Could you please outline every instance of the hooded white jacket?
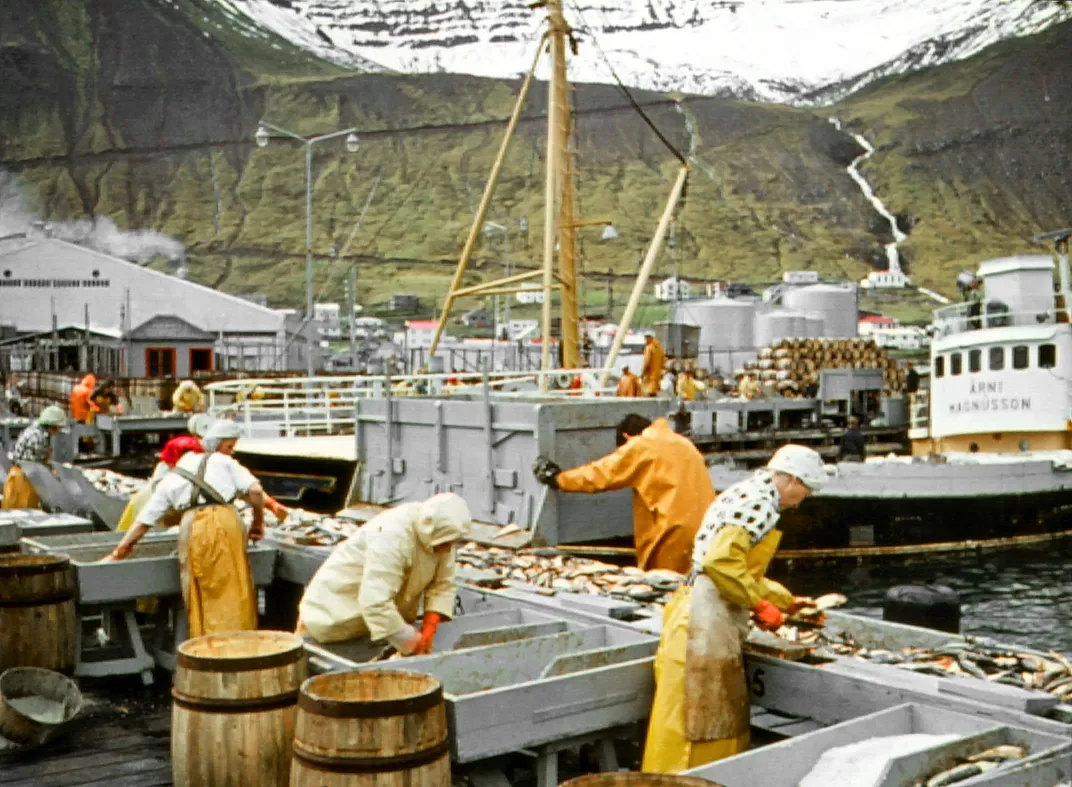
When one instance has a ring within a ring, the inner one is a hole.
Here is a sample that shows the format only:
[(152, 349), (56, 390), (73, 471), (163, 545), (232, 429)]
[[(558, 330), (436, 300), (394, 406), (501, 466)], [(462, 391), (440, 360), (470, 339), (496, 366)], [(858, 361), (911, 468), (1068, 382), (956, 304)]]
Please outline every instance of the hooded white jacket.
[(434, 611), (448, 618), (452, 616), (456, 593), (454, 548), (443, 554), (434, 553), (434, 547), (463, 538), (468, 532), (471, 518), (465, 501), (455, 494), (439, 494), (421, 503), (407, 503), (379, 514), (335, 549), (307, 586), (300, 607), (300, 619), (311, 636), (323, 643), (343, 641), (367, 634), (374, 640), (381, 640), (397, 633), (416, 619), (423, 599), (425, 612)]

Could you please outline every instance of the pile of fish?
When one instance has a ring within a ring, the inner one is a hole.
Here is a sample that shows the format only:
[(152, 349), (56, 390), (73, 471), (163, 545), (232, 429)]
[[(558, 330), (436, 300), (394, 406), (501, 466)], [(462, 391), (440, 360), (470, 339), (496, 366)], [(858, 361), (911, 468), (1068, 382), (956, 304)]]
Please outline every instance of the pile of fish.
[(0, 416), (0, 426), (15, 427), (25, 427), (29, 425), (30, 419), (25, 417), (10, 415)]
[(148, 483), (145, 479), (141, 479), (129, 476), (106, 469), (90, 468), (79, 468), (87, 480), (99, 491), (112, 496), (128, 498), (140, 491)]
[(945, 787), (969, 779), (998, 767), (1008, 762), (1023, 759), (1027, 753), (1023, 747), (1008, 744), (1004, 744), (986, 750), (968, 757), (953, 767), (934, 774), (927, 778), (914, 783), (912, 787)]
[(1072, 701), (1072, 663), (1064, 656), (1050, 649), (1047, 656), (1014, 650), (979, 639), (951, 642), (936, 649), (908, 648), (894, 651), (861, 647), (845, 635), (828, 640), (823, 636), (823, 644), (837, 655), (852, 656), (876, 663), (891, 665), (898, 668), (935, 676), (965, 675), (1023, 689), (1044, 691), (1057, 697), (1063, 702)]
[(457, 558), (459, 564), (498, 575), (504, 584), (519, 583), (549, 590), (604, 595), (642, 603), (665, 603), (669, 597), (685, 580), (685, 576), (670, 570), (658, 570), (645, 571), (635, 567), (622, 567), (594, 560), (570, 556), (551, 548), (528, 548), (515, 550), (498, 547), (487, 547), (470, 541), (458, 549)]

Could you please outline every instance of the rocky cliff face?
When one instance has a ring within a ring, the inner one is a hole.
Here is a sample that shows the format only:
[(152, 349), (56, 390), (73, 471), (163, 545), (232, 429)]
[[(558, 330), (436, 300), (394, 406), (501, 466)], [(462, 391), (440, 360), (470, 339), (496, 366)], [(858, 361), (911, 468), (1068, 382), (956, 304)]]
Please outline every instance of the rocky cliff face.
[[(278, 140), (259, 150), (252, 137), (260, 118), (309, 136), (353, 126), (361, 131), (361, 150), (347, 155), (340, 141), (315, 146), (314, 192), (318, 295), (338, 299), (351, 261), (361, 263), (361, 300), (375, 302), (400, 289), (441, 298), (518, 89), (518, 82), (456, 75), (353, 74), (317, 59), (238, 12), (239, 0), (22, 0), (0, 4), (0, 164), (13, 174), (31, 212), (52, 222), (106, 215), (123, 227), (159, 230), (186, 243), (191, 277), (239, 293), (265, 291), (276, 306), (303, 302), (304, 170), (301, 148)], [(691, 153), (692, 177), (676, 245), (683, 274), (692, 277), (770, 280), (799, 267), (854, 278), (883, 263), (882, 245), (890, 233), (844, 170), (860, 148), (826, 121), (831, 113), (879, 147), (863, 172), (910, 234), (902, 249), (916, 281), (948, 292), (954, 272), (992, 254), (1022, 251), (1030, 234), (1067, 223), (1072, 210), (1068, 170), (1072, 132), (1072, 41), (1067, 23), (1037, 37), (1003, 42), (964, 62), (881, 80), (827, 111), (695, 96), (675, 100), (663, 93), (638, 91), (637, 97), (675, 146)], [(623, 237), (612, 244), (582, 231), (582, 268), (593, 291), (609, 273), (627, 282), (644, 250), (673, 178), (676, 162), (613, 87), (581, 84), (575, 91), (578, 207), (583, 217), (610, 217)], [(513, 266), (537, 265), (541, 230), (545, 88), (535, 86), (495, 197), (492, 219), (529, 217), (528, 230), (511, 240)], [(488, 241), (480, 246), (472, 280), (499, 273), (502, 250)], [(356, 223), (374, 183), (379, 184), (363, 224)], [(298, 0), (274, 0), (281, 14)]]

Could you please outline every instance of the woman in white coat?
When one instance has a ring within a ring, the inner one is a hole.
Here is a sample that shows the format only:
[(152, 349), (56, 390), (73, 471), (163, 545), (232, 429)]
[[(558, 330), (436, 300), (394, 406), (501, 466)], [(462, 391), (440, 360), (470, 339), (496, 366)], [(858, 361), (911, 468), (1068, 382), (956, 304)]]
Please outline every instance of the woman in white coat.
[[(377, 515), (336, 548), (307, 585), (300, 607), (299, 632), (306, 632), (322, 644), (369, 635), (373, 641), (385, 640), (403, 655), (429, 653), (438, 623), (452, 616), (455, 600), (455, 544), (467, 535), (472, 518), (464, 500), (453, 493), (435, 495), (422, 503), (406, 503)], [(412, 625), (423, 603), (424, 612), (421, 632)]]

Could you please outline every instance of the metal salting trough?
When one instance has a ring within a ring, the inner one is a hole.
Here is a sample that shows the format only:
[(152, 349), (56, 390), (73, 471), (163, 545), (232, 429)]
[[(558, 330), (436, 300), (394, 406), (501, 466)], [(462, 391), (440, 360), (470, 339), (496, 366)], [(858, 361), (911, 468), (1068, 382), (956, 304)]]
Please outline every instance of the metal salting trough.
[[(135, 600), (140, 597), (181, 595), (177, 552), (178, 536), (174, 533), (150, 534), (139, 543), (132, 557), (112, 563), (100, 563), (120, 541), (123, 533), (109, 533), (86, 534), (79, 538), (67, 536), (23, 540), (30, 546), (41, 552), (68, 555), (76, 571), (80, 604), (107, 604)], [(270, 547), (258, 544), (247, 547), (254, 584), (260, 586), (268, 585), (272, 580), (276, 552)]]
[(94, 529), (93, 522), (82, 517), (61, 513), (54, 514), (39, 510), (29, 509), (0, 510), (0, 523), (13, 523), (17, 525), (22, 537), (33, 537), (83, 533), (91, 533)]
[(450, 721), (452, 756), (456, 763), (465, 763), (613, 729), (648, 717), (654, 690), (652, 663), (658, 640), (649, 634), (585, 613), (531, 607), (518, 600), (486, 591), (460, 590), (462, 614), (440, 626), (435, 643), (437, 652), (430, 655), (368, 664), (364, 662), (377, 651), (366, 639), (329, 645), (309, 644), (315, 662), (328, 663), (334, 669), (383, 669), (412, 670), (432, 674), (442, 681)]

